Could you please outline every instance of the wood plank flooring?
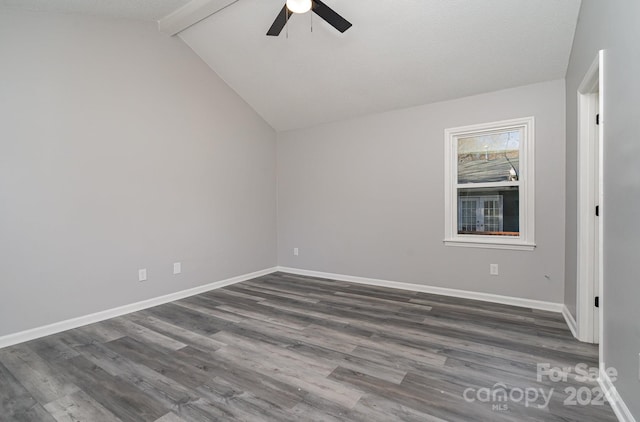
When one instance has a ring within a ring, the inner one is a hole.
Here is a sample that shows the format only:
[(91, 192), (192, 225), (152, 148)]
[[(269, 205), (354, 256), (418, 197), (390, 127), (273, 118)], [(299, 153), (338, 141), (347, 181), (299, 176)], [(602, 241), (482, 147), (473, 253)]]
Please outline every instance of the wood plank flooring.
[[(179, 422), (226, 421), (578, 421), (617, 421), (609, 405), (566, 405), (571, 389), (583, 388), (583, 400), (598, 384), (578, 379), (575, 372), (566, 371), (567, 381), (553, 382), (547, 376), (537, 381), (537, 363), (569, 369), (579, 363), (597, 367), (597, 347), (575, 341), (560, 314), (407, 291), (374, 287), (280, 273), (276, 273), (228, 287), (0, 350), (0, 421)], [(499, 393), (501, 387), (508, 393), (506, 402)], [(551, 398), (546, 408), (541, 393)]]

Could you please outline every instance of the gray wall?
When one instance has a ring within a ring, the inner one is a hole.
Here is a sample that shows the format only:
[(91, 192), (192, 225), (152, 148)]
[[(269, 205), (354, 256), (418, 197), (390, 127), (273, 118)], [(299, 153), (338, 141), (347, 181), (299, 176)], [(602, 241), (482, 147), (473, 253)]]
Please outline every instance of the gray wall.
[(633, 0), (583, 0), (572, 53), (566, 78), (567, 106), (567, 223), (567, 274), (566, 300), (575, 305), (575, 254), (576, 142), (577, 108), (575, 98), (578, 86), (599, 49), (605, 49), (604, 78), (604, 202), (603, 206), (604, 234), (604, 287), (603, 304), (605, 336), (603, 340), (605, 365), (618, 369), (620, 379), (614, 384), (636, 418), (640, 419), (640, 382), (638, 378), (638, 354), (640, 350), (640, 308), (637, 303), (640, 293), (640, 283), (638, 279), (638, 252), (640, 248), (640, 226), (636, 223), (640, 206), (640, 166), (637, 161), (640, 154), (640, 47), (640, 2)]
[[(558, 80), (528, 86), (358, 118), (301, 130), (279, 133), (278, 138), (278, 259), (280, 265), (303, 269), (476, 291), (562, 303), (564, 291), (564, 264), (565, 90), (564, 81)], [(512, 251), (444, 246), (444, 128), (529, 116), (536, 117), (536, 241), (538, 246), (535, 251)], [(500, 276), (489, 276), (489, 263), (500, 264)], [(293, 256), (293, 247), (299, 247), (300, 256)]]
[[(0, 335), (11, 333), (271, 267), (276, 264), (276, 137), (275, 132), (183, 43), (158, 33), (156, 24), (73, 16), (1, 11), (0, 20)], [(141, 284), (137, 280), (137, 269), (147, 267), (149, 280)], [(172, 276), (172, 262), (182, 261), (183, 275)]]

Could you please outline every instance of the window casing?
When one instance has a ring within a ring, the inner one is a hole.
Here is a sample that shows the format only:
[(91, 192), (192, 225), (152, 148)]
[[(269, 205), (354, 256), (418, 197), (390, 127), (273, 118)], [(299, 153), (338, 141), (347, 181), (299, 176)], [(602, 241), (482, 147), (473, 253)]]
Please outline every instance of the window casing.
[(445, 244), (452, 246), (480, 247), (525, 250), (534, 250), (534, 117), (525, 118), (454, 128), (445, 130)]

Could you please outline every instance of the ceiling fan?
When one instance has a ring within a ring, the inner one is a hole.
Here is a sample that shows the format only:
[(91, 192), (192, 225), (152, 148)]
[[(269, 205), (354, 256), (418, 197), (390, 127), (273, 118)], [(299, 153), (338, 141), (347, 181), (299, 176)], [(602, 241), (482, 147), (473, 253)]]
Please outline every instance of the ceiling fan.
[(276, 17), (272, 25), (266, 35), (271, 36), (278, 36), (286, 24), (292, 14), (305, 13), (310, 10), (315, 13), (340, 32), (343, 33), (353, 25), (320, 0), (287, 0), (283, 7)]

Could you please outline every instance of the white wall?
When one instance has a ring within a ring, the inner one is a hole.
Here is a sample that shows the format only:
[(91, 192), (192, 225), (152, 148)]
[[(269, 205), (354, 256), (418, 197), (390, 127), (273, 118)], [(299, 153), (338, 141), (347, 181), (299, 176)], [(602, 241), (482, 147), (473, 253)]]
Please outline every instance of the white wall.
[(575, 307), (576, 291), (575, 269), (576, 229), (575, 217), (576, 213), (577, 112), (576, 91), (599, 49), (605, 49), (603, 94), (601, 98), (604, 106), (602, 119), (604, 135), (604, 186), (602, 210), (604, 237), (604, 286), (602, 309), (604, 320), (604, 354), (601, 358), (607, 367), (616, 367), (619, 376), (615, 386), (636, 419), (640, 420), (640, 390), (638, 354), (640, 350), (640, 308), (637, 302), (640, 297), (640, 287), (638, 265), (638, 252), (640, 248), (640, 226), (636, 223), (640, 206), (640, 166), (637, 161), (640, 156), (640, 49), (637, 44), (640, 39), (640, 2), (633, 0), (583, 0), (572, 52), (566, 77), (567, 115), (567, 223), (567, 281), (566, 300), (570, 307)]
[[(181, 41), (158, 33), (156, 24), (68, 15), (40, 14), (0, 11), (0, 282), (0, 336), (274, 266), (276, 262), (275, 132)], [(172, 262), (182, 261), (183, 275), (172, 277)], [(144, 267), (148, 270), (149, 281), (137, 282), (137, 269)]]
[[(301, 130), (279, 133), (278, 138), (278, 258), (280, 266), (468, 290), (562, 303), (564, 288), (564, 222), (565, 110), (564, 81), (558, 80), (528, 86), (358, 118)], [(508, 251), (444, 246), (444, 128), (535, 115), (536, 126), (536, 251)], [(500, 264), (500, 276), (489, 276), (489, 263)], [(299, 247), (300, 256), (292, 255), (293, 247)]]

